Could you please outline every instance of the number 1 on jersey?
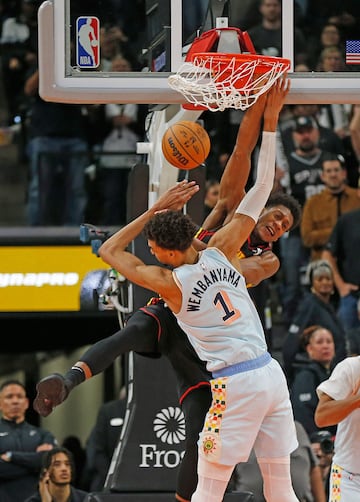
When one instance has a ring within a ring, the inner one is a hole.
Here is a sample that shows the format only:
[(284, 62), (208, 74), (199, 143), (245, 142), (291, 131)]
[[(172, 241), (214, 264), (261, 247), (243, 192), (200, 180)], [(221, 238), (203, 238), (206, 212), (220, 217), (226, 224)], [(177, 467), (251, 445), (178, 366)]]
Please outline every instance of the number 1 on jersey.
[(222, 318), (225, 324), (229, 324), (239, 318), (241, 314), (239, 310), (233, 307), (229, 297), (226, 292), (222, 291), (217, 293), (214, 299), (214, 303), (215, 307), (222, 310), (226, 314)]

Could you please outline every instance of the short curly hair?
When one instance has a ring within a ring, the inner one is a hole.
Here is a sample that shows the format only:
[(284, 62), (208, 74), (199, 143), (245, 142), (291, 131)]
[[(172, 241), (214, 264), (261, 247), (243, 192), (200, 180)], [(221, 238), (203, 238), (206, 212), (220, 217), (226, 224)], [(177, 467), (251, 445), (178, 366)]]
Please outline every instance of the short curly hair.
[(277, 206), (282, 205), (288, 208), (291, 213), (293, 217), (293, 224), (291, 230), (295, 228), (299, 225), (301, 217), (302, 211), (301, 205), (299, 203), (294, 197), (289, 194), (282, 192), (276, 192), (270, 196), (265, 205), (266, 208), (269, 208)]
[(189, 215), (186, 215), (179, 211), (168, 210), (168, 211), (157, 213), (145, 226), (143, 232), (146, 238), (155, 242), (157, 246), (165, 249), (183, 251), (190, 247), (198, 227), (192, 220)]

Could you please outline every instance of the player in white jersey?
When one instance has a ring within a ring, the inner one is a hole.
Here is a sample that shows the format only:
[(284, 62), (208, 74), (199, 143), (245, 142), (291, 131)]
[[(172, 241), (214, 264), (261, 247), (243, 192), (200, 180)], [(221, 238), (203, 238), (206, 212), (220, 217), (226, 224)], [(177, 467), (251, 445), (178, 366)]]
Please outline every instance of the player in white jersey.
[[(136, 284), (159, 293), (185, 329), (199, 356), (207, 361), (208, 368), (213, 374), (212, 387), (213, 401), (206, 418), (203, 431), (199, 440), (198, 485), (191, 502), (221, 502), (235, 464), (246, 461), (254, 446), (263, 477), (265, 498), (269, 502), (294, 502), (298, 500), (292, 488), (290, 472), (290, 454), (297, 446), (296, 433), (286, 380), (280, 365), (267, 352), (265, 337), (259, 317), (248, 294), (238, 257), (238, 251), (253, 229), (263, 209), (272, 189), (275, 171), (276, 128), (279, 114), (289, 89), (289, 79), (283, 78), (274, 85), (268, 93), (264, 113), (264, 123), (255, 184), (244, 197), (231, 221), (211, 237), (208, 248), (199, 253), (192, 245), (195, 226), (190, 217), (178, 211), (178, 204), (188, 200), (198, 189), (194, 182), (183, 181), (158, 199), (150, 209), (116, 233), (101, 246), (99, 253), (103, 260)], [(139, 258), (126, 251), (128, 244), (144, 230), (151, 251), (161, 263), (172, 266), (174, 270), (153, 265), (148, 266)], [(282, 218), (273, 223), (268, 230), (274, 237), (292, 226), (291, 213), (285, 223)], [(169, 211), (158, 211), (167, 206)]]
[(320, 427), (338, 424), (334, 446), (334, 454), (331, 468), (329, 494), (329, 502), (354, 502), (360, 500), (360, 370), (360, 356), (353, 356), (345, 359), (337, 364), (330, 377), (319, 385), (317, 389), (319, 400), (315, 413), (315, 422)]

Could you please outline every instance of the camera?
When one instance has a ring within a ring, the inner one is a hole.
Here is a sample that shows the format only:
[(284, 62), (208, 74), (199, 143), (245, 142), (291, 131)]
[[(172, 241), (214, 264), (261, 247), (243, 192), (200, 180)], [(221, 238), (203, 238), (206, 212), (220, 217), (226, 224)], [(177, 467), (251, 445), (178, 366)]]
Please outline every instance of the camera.
[(310, 436), (310, 441), (313, 443), (319, 443), (320, 447), (321, 450), (324, 455), (329, 455), (329, 454), (334, 452), (334, 441), (332, 435), (330, 431), (316, 431), (318, 432), (313, 432)]
[(332, 434), (329, 431), (326, 430), (322, 431), (318, 431), (314, 433), (310, 436), (311, 443), (319, 443), (321, 450), (323, 454), (329, 454), (333, 453), (334, 449), (334, 443)]
[(80, 241), (84, 243), (91, 243), (92, 253), (99, 257), (98, 251), (104, 241), (108, 239), (110, 235), (110, 231), (101, 230), (90, 224), (81, 224), (80, 227)]
[(332, 438), (324, 437), (319, 441), (320, 447), (323, 453), (325, 454), (329, 454), (333, 453), (334, 449), (334, 444)]

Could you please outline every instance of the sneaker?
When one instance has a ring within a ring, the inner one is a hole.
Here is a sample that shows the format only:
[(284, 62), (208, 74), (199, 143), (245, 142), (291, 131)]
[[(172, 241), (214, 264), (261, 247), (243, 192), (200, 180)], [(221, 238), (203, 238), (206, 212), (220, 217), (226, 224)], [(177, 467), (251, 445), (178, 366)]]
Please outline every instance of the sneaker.
[(42, 379), (36, 386), (37, 394), (33, 404), (35, 411), (44, 417), (47, 417), (57, 405), (61, 404), (66, 398), (68, 394), (68, 390), (66, 387), (65, 380), (62, 375), (56, 373)]

